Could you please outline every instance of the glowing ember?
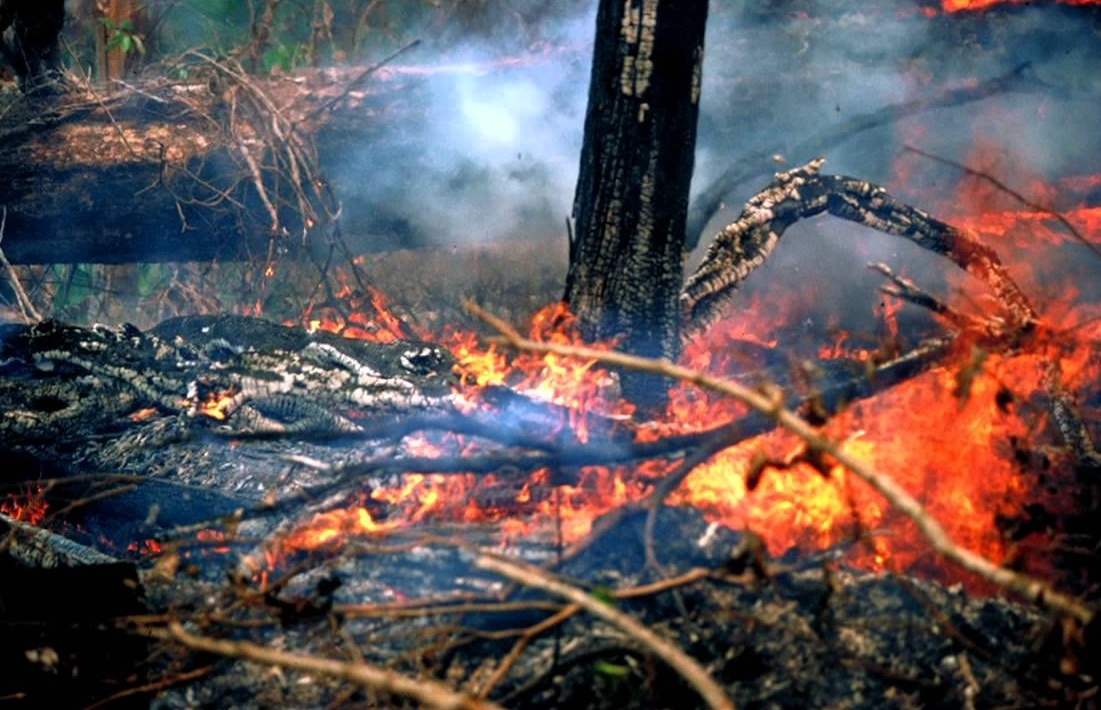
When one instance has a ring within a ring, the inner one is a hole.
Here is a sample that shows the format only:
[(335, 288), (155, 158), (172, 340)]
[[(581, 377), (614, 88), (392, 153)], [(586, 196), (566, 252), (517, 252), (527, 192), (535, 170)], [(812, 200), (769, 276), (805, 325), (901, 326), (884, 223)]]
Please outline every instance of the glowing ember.
[(237, 397), (239, 392), (235, 387), (220, 393), (210, 392), (200, 404), (198, 408), (198, 413), (219, 421), (224, 421), (238, 404)]
[(0, 501), (0, 513), (12, 519), (34, 525), (38, 525), (45, 517), (48, 509), (48, 505), (43, 496), (44, 490), (40, 486), (34, 490), (29, 490), (22, 493), (10, 494)]

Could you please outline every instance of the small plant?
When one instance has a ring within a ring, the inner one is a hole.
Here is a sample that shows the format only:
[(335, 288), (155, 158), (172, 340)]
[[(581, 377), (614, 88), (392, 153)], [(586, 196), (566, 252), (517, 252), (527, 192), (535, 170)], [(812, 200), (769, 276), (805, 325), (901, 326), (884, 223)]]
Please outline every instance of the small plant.
[(135, 52), (142, 55), (146, 53), (145, 42), (130, 21), (126, 19), (116, 22), (110, 18), (104, 17), (99, 19), (105, 29), (108, 37), (106, 48), (107, 52), (119, 50), (124, 56), (128, 56)]

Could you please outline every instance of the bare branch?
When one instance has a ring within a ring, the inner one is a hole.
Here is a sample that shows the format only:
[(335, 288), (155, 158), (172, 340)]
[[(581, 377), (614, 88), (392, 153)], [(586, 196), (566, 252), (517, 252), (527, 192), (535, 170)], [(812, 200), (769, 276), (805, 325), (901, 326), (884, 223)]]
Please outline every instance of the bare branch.
[(1010, 276), (995, 252), (975, 236), (938, 220), (921, 210), (901, 202), (880, 186), (856, 178), (819, 174), (825, 159), (818, 158), (805, 165), (777, 174), (771, 184), (748, 201), (739, 218), (718, 233), (696, 271), (687, 281), (680, 295), (684, 333), (691, 333), (715, 321), (744, 279), (768, 258), (786, 229), (799, 221), (828, 212), (833, 215), (890, 234), (906, 238), (921, 247), (944, 256), (989, 286), (1009, 313), (1011, 323), (1024, 331), (1034, 326), (1038, 318), (1028, 299)]
[(682, 651), (628, 615), (597, 599), (580, 589), (568, 584), (552, 574), (530, 564), (483, 551), (474, 563), (478, 568), (494, 572), (513, 581), (560, 596), (581, 607), (590, 613), (616, 626), (665, 662), (693, 686), (710, 707), (725, 710), (734, 710), (734, 704), (722, 687), (717, 684), (700, 664)]
[(361, 661), (341, 661), (282, 651), (243, 641), (215, 639), (190, 633), (177, 621), (170, 621), (166, 630), (145, 630), (146, 635), (179, 642), (189, 648), (230, 658), (236, 658), (271, 666), (278, 666), (327, 676), (358, 684), (368, 690), (402, 696), (420, 703), (425, 706), (442, 710), (494, 710), (501, 707), (494, 703), (457, 692), (438, 682), (427, 678), (413, 678)]

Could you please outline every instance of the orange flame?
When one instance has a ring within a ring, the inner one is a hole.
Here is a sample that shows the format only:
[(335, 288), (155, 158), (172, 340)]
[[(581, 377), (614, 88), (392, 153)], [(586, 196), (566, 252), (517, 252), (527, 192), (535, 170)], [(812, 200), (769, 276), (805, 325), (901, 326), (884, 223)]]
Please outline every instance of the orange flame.
[[(1047, 415), (1044, 373), (1057, 364), (1067, 390), (1077, 392), (1101, 379), (1101, 358), (1091, 344), (1101, 336), (1101, 304), (1089, 304), (1062, 282), (1060, 292), (1046, 301), (1048, 320), (1039, 335), (1010, 354), (990, 354), (962, 342), (954, 360), (850, 407), (826, 423), (826, 431), (848, 451), (892, 478), (920, 500), (960, 544), (1001, 563), (1018, 554), (1002, 533), (999, 521), (1022, 515), (1038, 483), (1023, 454), (1043, 450), (1055, 472), (1061, 460)], [(670, 498), (671, 503), (696, 506), (712, 521), (761, 534), (773, 555), (792, 549), (852, 547), (847, 560), (870, 569), (901, 568), (934, 563), (916, 529), (856, 476), (828, 460), (807, 462), (800, 441), (776, 431), (726, 450), (699, 466)], [(507, 537), (527, 534), (554, 519), (567, 542), (586, 536), (598, 516), (648, 494), (670, 464), (651, 462), (634, 466), (591, 466), (571, 473), (566, 485), (557, 471), (541, 470), (516, 487), (514, 507), (478, 504), (476, 491), (504, 483), (489, 477), (420, 474), (404, 476), (397, 486), (372, 491), (369, 504), (388, 513), (381, 523), (364, 504), (321, 515), (283, 541), (286, 550), (333, 545), (352, 535), (382, 535), (402, 525), (431, 520), (497, 521)], [(473, 333), (452, 331), (439, 338), (456, 355), (460, 397), (469, 409), (485, 406), (480, 397), (488, 386), (505, 386), (563, 408), (561, 426), (587, 442), (593, 415), (631, 427), (632, 408), (617, 397), (616, 378), (596, 363), (527, 353), (510, 354), (479, 343)], [(775, 369), (787, 360), (780, 334), (801, 320), (794, 305), (779, 298), (765, 307), (757, 300), (686, 346), (682, 361), (692, 368), (717, 374)], [(955, 224), (977, 232), (1003, 252), (1015, 254), (1012, 272), (1036, 295), (1044, 280), (1029, 274), (1043, 263), (1043, 247), (1068, 242), (1065, 230), (1054, 228), (1051, 214), (1010, 204), (972, 183), (957, 195)], [(665, 416), (634, 429), (639, 441), (702, 430), (745, 415), (743, 405), (683, 386), (672, 389)], [(878, 346), (839, 331), (834, 343), (818, 346), (818, 357), (873, 364), (896, 351), (903, 336), (897, 321), (902, 301), (883, 298), (876, 307)], [(575, 320), (563, 304), (554, 304), (533, 318), (530, 337), (542, 342), (579, 343)], [(430, 457), (469, 451), (470, 445), (452, 437), (443, 442), (411, 437), (404, 442), (408, 455)], [(1101, 237), (1101, 208), (1067, 210), (1068, 218), (1088, 240)], [(1079, 178), (1051, 187), (1039, 183), (1029, 191), (1052, 203), (1071, 188), (1094, 189), (1101, 179)], [(967, 285), (960, 285), (965, 310), (982, 304), (982, 298), (966, 302)], [(370, 308), (385, 312), (385, 300), (375, 300)]]
[[(984, 10), (997, 5), (1006, 4), (1027, 4), (1032, 0), (942, 0), (942, 9), (946, 12), (975, 11)], [(1056, 0), (1057, 3), (1074, 6), (1099, 5), (1101, 0)]]
[(48, 505), (44, 496), (44, 488), (37, 486), (33, 490), (29, 489), (21, 493), (13, 493), (0, 500), (0, 512), (12, 519), (34, 525), (40, 524), (48, 512)]
[(232, 387), (220, 393), (210, 392), (198, 408), (199, 414), (220, 421), (225, 421), (236, 405), (239, 392), (238, 387)]

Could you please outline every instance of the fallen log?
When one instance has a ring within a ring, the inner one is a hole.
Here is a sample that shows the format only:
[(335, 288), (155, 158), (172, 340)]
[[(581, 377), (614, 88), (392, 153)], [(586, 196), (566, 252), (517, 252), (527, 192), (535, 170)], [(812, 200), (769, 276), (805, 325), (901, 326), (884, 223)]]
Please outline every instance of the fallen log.
[[(341, 208), (320, 171), (320, 154), (339, 155), (382, 141), (383, 122), (377, 117), (391, 104), (424, 91), (424, 77), (399, 73), (364, 89), (376, 66), (305, 71), (290, 77), (252, 77), (231, 61), (193, 54), (168, 71), (187, 78), (118, 83), (109, 90), (86, 85), (43, 97), (9, 96), (0, 108), (0, 171), (8, 178), (0, 183), (0, 203), (8, 209), (3, 249), (10, 263), (120, 263), (174, 261), (242, 260), (301, 250), (312, 235), (330, 235)], [(392, 234), (402, 229), (400, 221), (379, 210), (356, 211), (365, 221), (351, 226), (367, 234)], [(399, 150), (392, 135), (385, 139), (390, 150)], [(322, 254), (329, 241), (314, 245)]]

